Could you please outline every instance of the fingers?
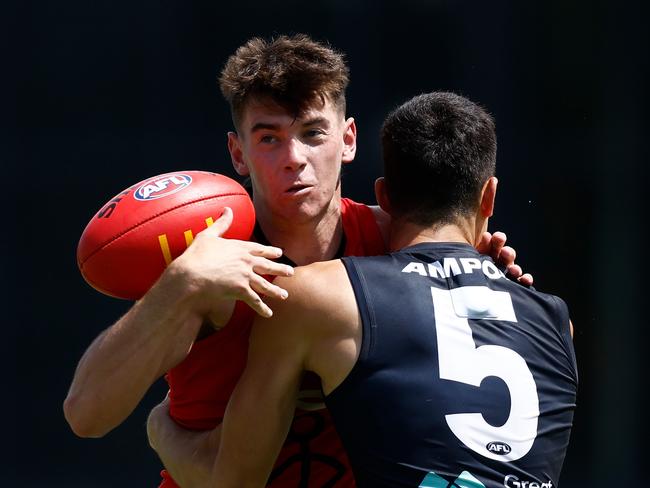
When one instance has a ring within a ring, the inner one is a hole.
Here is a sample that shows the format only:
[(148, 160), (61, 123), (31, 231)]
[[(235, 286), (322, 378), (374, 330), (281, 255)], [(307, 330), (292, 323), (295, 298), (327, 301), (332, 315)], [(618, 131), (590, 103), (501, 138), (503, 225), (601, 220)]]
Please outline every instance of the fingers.
[(291, 266), (280, 263), (275, 262), (264, 258), (255, 258), (256, 260), (253, 266), (253, 271), (259, 275), (289, 276), (293, 276), (294, 270)]
[[(479, 253), (489, 255), (498, 265), (506, 266), (514, 262), (514, 249), (508, 247), (504, 247), (507, 239), (505, 233), (501, 232), (496, 232), (492, 234), (488, 232), (483, 232), (476, 247)], [(502, 255), (505, 249), (505, 254), (503, 257)]]
[(232, 210), (226, 207), (222, 216), (210, 227), (199, 234), (185, 254), (188, 264), (196, 274), (201, 276), (205, 285), (203, 291), (210, 295), (215, 292), (218, 296), (224, 296), (243, 301), (262, 317), (271, 317), (273, 312), (261, 297), (265, 296), (284, 300), (288, 295), (287, 291), (270, 282), (263, 276), (293, 276), (293, 267), (272, 260), (281, 257), (283, 253), (282, 249), (253, 242), (218, 238), (231, 226), (233, 218)]
[(515, 279), (519, 279), (523, 274), (522, 268), (518, 265), (514, 264), (512, 264), (506, 267), (506, 274)]
[(496, 258), (493, 258), (497, 264), (503, 267), (507, 268), (513, 265), (516, 258), (516, 251), (512, 247), (508, 246), (502, 246)]
[(533, 276), (529, 273), (525, 273), (516, 280), (521, 284), (525, 286), (532, 286), (534, 281)]
[(490, 244), (492, 236), (491, 232), (483, 232), (476, 246), (477, 251), (481, 254), (486, 254), (484, 255), (490, 254)]
[(489, 249), (489, 254), (495, 262), (499, 262), (499, 264), (503, 264), (500, 261), (500, 256), (505, 244), (507, 239), (506, 235), (502, 232), (494, 232), (491, 237)]
[(499, 267), (506, 269), (506, 274), (524, 286), (532, 286), (533, 282), (533, 276), (529, 273), (523, 273), (522, 268), (514, 263), (517, 255), (515, 250), (511, 247), (505, 245), (507, 238), (505, 233), (501, 232), (496, 232), (492, 234), (488, 232), (483, 232), (476, 247), (481, 254), (488, 254)]
[(519, 265), (515, 264), (509, 264), (506, 269), (506, 274), (510, 277), (514, 279), (519, 283), (524, 286), (532, 286), (534, 281), (533, 276), (529, 273), (524, 274), (522, 269)]
[(253, 289), (249, 289), (247, 293), (240, 299), (248, 304), (253, 310), (261, 316), (267, 318), (271, 317), (273, 314), (272, 310), (266, 305), (257, 293)]
[(283, 300), (288, 297), (288, 292), (284, 289), (274, 284), (267, 280), (263, 277), (255, 275), (251, 280), (250, 286), (253, 290), (259, 294), (269, 297)]
[(277, 247), (264, 245), (258, 243), (250, 242), (248, 248), (250, 254), (254, 256), (258, 256), (270, 259), (276, 259), (282, 256), (283, 252), (282, 249)]
[(245, 302), (257, 313), (261, 316), (267, 318), (271, 317), (273, 313), (269, 306), (262, 300), (261, 296), (265, 296), (283, 300), (288, 297), (288, 292), (284, 289), (270, 282), (262, 276), (253, 273), (249, 280), (249, 286), (246, 286), (241, 292), (237, 294), (237, 299)]
[(228, 207), (224, 207), (222, 215), (210, 226), (202, 232), (206, 235), (211, 235), (222, 236), (230, 227), (233, 221), (233, 214), (232, 210)]

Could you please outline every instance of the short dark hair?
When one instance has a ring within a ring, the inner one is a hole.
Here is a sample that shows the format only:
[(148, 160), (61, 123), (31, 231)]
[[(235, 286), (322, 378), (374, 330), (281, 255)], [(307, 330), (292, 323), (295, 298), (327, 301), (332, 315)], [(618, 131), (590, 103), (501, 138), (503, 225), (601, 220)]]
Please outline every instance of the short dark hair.
[(349, 70), (341, 53), (337, 52), (328, 45), (313, 40), (304, 33), (291, 36), (284, 35), (268, 40), (252, 38), (239, 48), (228, 60), (221, 73), (219, 81), (221, 92), (230, 105), (233, 122), (236, 128), (240, 122), (246, 103), (253, 98), (269, 98), (293, 115), (297, 117), (317, 100), (324, 104), (327, 97), (341, 112), (345, 113), (345, 93), (349, 80)]
[(459, 217), (476, 210), (482, 186), (489, 177), (494, 175), (496, 159), (496, 135), (494, 120), (483, 108), (467, 99), (450, 92), (435, 92), (416, 96), (390, 113), (385, 120), (381, 131), (386, 189), (396, 217), (402, 217), (419, 225), (455, 223)]

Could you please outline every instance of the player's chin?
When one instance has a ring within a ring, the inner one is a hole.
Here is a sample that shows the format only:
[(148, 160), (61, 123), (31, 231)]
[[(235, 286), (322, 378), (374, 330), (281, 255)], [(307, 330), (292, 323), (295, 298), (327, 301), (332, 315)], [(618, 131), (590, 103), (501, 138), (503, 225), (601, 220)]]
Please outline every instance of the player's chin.
[(323, 202), (312, 199), (305, 199), (303, 200), (290, 202), (283, 206), (282, 211), (286, 218), (291, 220), (295, 224), (302, 224), (322, 217), (326, 212), (329, 207), (328, 202)]

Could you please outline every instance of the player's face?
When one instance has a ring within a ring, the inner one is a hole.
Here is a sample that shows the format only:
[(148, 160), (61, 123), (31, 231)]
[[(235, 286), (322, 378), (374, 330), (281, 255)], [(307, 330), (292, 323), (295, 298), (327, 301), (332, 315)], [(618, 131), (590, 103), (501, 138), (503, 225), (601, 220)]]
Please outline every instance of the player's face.
[(267, 100), (251, 100), (245, 108), (238, 133), (229, 133), (229, 147), (235, 168), (240, 175), (250, 175), (252, 183), (255, 206), (259, 218), (266, 218), (275, 223), (279, 220), (295, 224), (300, 224), (322, 217), (327, 211), (338, 207), (340, 196), (340, 164), (352, 161), (356, 147), (356, 127), (352, 118), (346, 119), (328, 99), (324, 105), (318, 104), (296, 118), (277, 105)]

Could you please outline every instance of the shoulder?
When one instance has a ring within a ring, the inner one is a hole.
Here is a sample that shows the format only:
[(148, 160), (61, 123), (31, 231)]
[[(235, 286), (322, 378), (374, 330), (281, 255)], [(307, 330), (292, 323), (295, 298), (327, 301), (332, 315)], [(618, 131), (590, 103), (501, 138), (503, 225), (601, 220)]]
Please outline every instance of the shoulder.
[(340, 295), (348, 280), (347, 273), (343, 264), (339, 259), (331, 261), (319, 262), (295, 268), (295, 274), (291, 277), (279, 277), (273, 282), (288, 291), (290, 296), (284, 301), (286, 307), (295, 308), (326, 308), (333, 297)]
[(534, 300), (549, 313), (553, 314), (556, 319), (562, 322), (568, 322), (569, 314), (568, 306), (564, 300), (558, 296), (552, 294), (529, 288), (523, 287), (516, 282), (510, 281), (512, 290), (515, 290), (526, 297), (529, 301)]
[(570, 319), (570, 315), (568, 305), (561, 297), (530, 288), (524, 287), (513, 281), (506, 281), (511, 295), (518, 296), (518, 302), (525, 306), (520, 310), (524, 315), (531, 314), (529, 320), (537, 319), (539, 317), (548, 317), (551, 325), (557, 332), (564, 342), (566, 347), (570, 349), (573, 337), (573, 324)]
[(274, 319), (280, 322), (286, 322), (302, 329), (302, 333), (310, 334), (317, 333), (323, 329), (334, 331), (337, 323), (343, 325), (357, 314), (354, 294), (345, 268), (341, 260), (332, 260), (295, 268), (294, 276), (275, 279), (274, 283), (288, 291), (288, 297), (285, 301), (275, 300), (270, 306), (274, 311)]

